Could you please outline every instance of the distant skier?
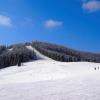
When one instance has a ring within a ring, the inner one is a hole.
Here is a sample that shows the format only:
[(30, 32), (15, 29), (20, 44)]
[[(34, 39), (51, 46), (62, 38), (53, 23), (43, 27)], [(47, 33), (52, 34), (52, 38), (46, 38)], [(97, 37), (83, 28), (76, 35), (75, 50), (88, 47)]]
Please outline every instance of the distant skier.
[(98, 65), (98, 69), (99, 71), (99, 67)]
[(96, 70), (96, 67), (94, 67), (94, 70)]

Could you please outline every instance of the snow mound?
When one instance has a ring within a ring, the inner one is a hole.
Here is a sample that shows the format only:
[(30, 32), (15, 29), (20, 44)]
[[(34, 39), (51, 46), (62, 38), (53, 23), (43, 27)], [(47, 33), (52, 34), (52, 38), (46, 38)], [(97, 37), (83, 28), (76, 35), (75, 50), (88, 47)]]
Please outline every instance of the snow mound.
[[(37, 60), (37, 61), (25, 63), (20, 67), (16, 66), (14, 66), (0, 70), (0, 100), (99, 100), (100, 96), (99, 93), (100, 95), (100, 71), (98, 68), (99, 65), (100, 67), (100, 64), (96, 63), (80, 62), (67, 63), (54, 61), (44, 60)], [(96, 66), (96, 70), (94, 69)]]
[(34, 82), (39, 81), (52, 80), (63, 79), (67, 79), (71, 77), (76, 77), (87, 76), (87, 75), (95, 73), (94, 67), (97, 66), (99, 66), (99, 64), (89, 63), (83, 62), (77, 63), (79, 62), (75, 63), (74, 62), (72, 63), (67, 63), (45, 60), (39, 60), (37, 61), (25, 63), (22, 66), (22, 67), (13, 66), (8, 68), (2, 69), (0, 72), (0, 84), (17, 83)]

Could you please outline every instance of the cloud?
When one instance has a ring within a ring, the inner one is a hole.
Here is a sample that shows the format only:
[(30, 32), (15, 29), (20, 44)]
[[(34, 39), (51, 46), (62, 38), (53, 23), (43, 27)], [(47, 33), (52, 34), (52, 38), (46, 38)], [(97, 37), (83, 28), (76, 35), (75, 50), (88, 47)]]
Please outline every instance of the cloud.
[(0, 26), (8, 26), (6, 27), (12, 26), (12, 23), (11, 18), (6, 16), (0, 15)]
[(50, 28), (54, 28), (59, 27), (63, 25), (63, 22), (59, 21), (51, 20), (47, 20), (45, 23), (45, 27)]
[(85, 10), (89, 11), (90, 12), (99, 11), (100, 9), (100, 1), (96, 0), (88, 0), (90, 1), (83, 2), (82, 8)]

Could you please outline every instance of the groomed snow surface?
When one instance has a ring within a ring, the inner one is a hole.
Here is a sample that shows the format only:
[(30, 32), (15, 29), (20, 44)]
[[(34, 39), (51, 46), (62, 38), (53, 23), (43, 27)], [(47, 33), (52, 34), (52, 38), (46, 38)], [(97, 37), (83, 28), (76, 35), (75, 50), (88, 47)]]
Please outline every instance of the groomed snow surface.
[[(3, 69), (0, 70), (0, 100), (100, 100), (100, 69), (98, 69), (98, 66), (100, 66), (100, 64), (96, 63), (80, 62), (67, 63), (54, 61), (47, 58), (48, 59), (33, 61), (34, 62), (23, 63), (21, 67), (15, 66), (10, 67)], [(39, 56), (40, 57), (41, 55), (37, 53)], [(95, 69), (96, 66), (96, 71)]]

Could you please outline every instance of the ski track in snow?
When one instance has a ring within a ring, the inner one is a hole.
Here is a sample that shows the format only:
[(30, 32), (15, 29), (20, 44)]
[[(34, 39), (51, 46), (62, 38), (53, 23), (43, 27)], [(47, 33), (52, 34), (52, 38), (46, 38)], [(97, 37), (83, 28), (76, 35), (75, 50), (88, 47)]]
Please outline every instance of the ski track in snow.
[(34, 48), (31, 46), (26, 46), (27, 48), (35, 52), (38, 59), (48, 60), (52, 60), (52, 59), (46, 56), (45, 56), (39, 52)]
[[(59, 62), (52, 60), (47, 57), (47, 58), (41, 54), (36, 50), (35, 52), (36, 52), (38, 56), (44, 58), (44, 60), (39, 60), (31, 62), (25, 63), (23, 63), (22, 67), (13, 66), (11, 67), (5, 68), (0, 70), (0, 100), (100, 100), (100, 70), (94, 70), (94, 68), (100, 66), (100, 64), (96, 63), (82, 62), (75, 62), (69, 63), (63, 62)], [(32, 50), (34, 50), (30, 47), (27, 47)]]

